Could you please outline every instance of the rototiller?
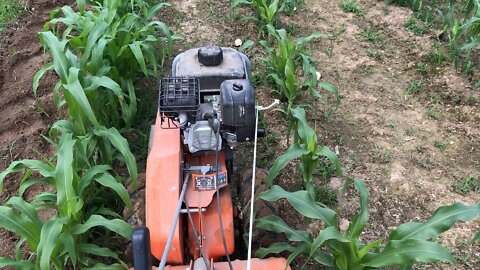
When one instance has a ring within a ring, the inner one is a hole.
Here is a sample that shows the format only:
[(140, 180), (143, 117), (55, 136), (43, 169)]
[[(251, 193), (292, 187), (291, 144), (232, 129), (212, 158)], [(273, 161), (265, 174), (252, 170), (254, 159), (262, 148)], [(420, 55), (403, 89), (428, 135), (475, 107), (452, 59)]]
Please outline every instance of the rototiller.
[(234, 220), (230, 184), (233, 167), (233, 150), (238, 143), (256, 140), (258, 131), (258, 110), (265, 108), (255, 106), (255, 91), (251, 81), (250, 62), (246, 56), (231, 48), (222, 48), (215, 46), (207, 46), (188, 50), (175, 57), (172, 67), (172, 76), (161, 79), (160, 86), (157, 119), (151, 133), (146, 175), (146, 228), (136, 228), (132, 235), (132, 244), (135, 270), (152, 269), (152, 261), (159, 261), (158, 269), (220, 270), (263, 269), (273, 270), (286, 268), (286, 260), (282, 258), (251, 259), (251, 219), (248, 255), (247, 260), (231, 260), (229, 255), (234, 252)]

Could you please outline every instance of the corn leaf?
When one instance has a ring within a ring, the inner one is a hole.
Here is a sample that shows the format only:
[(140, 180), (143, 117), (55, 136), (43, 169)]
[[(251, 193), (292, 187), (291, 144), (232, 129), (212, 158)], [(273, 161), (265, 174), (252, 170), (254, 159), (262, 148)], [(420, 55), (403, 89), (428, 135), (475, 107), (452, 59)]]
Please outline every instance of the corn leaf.
[(144, 57), (140, 46), (141, 44), (141, 42), (137, 41), (129, 45), (130, 49), (134, 55), (142, 70), (145, 76), (148, 76), (148, 74)]
[(125, 187), (114, 178), (111, 174), (107, 173), (103, 173), (103, 174), (96, 178), (95, 179), (96, 182), (115, 191), (130, 210), (132, 210), (132, 203), (130, 199), (129, 195)]
[(78, 258), (77, 253), (75, 241), (73, 238), (72, 234), (67, 230), (63, 232), (60, 238), (63, 245), (69, 256), (71, 261), (72, 261), (73, 265), (77, 265)]
[(8, 258), (0, 257), (0, 268), (9, 267), (13, 267), (18, 269), (27, 270), (31, 270), (35, 269), (35, 266), (33, 262), (32, 261), (24, 260), (15, 260)]
[(402, 224), (395, 230), (390, 233), (389, 238), (391, 240), (422, 239), (430, 239), (435, 237), (449, 229), (458, 221), (470, 221), (476, 218), (480, 215), (480, 204), (470, 206), (466, 206), (460, 203), (454, 203), (454, 204), (438, 208), (430, 219), (424, 223), (411, 222)]
[(273, 181), (278, 175), (283, 168), (291, 161), (295, 159), (299, 158), (303, 155), (307, 154), (309, 152), (305, 149), (304, 149), (298, 145), (294, 144), (295, 145), (290, 146), (286, 152), (275, 160), (270, 170), (266, 181), (268, 186), (272, 185)]
[(418, 261), (427, 263), (434, 262), (448, 262), (455, 265), (455, 260), (447, 249), (436, 243), (430, 241), (414, 239), (401, 240), (403, 241), (394, 240), (390, 241), (381, 253), (377, 254), (371, 253), (367, 254), (361, 261), (361, 264), (365, 266), (378, 268), (383, 267), (405, 265), (413, 263), (414, 261)]
[(52, 167), (40, 161), (36, 160), (22, 160), (20, 161), (15, 161), (10, 164), (8, 168), (3, 171), (0, 175), (0, 194), (3, 189), (3, 181), (8, 174), (13, 173), (19, 172), (24, 169), (26, 168), (39, 172), (42, 176), (49, 177), (53, 177), (54, 175), (54, 171)]
[(45, 65), (34, 75), (32, 84), (34, 97), (37, 98), (37, 91), (39, 84), (39, 80), (43, 77), (46, 72), (51, 70), (54, 69), (54, 63), (52, 62)]
[(354, 216), (350, 222), (349, 226), (346, 233), (346, 236), (351, 239), (358, 239), (361, 234), (363, 230), (368, 219), (369, 212), (368, 209), (368, 201), (369, 193), (363, 181), (357, 178), (353, 179), (356, 190), (360, 193), (360, 213)]
[(294, 247), (285, 242), (278, 242), (273, 244), (266, 248), (259, 248), (255, 253), (255, 257), (262, 258), (266, 257), (269, 254), (277, 254), (282, 252), (287, 251), (293, 252), (295, 249)]
[(309, 249), (309, 244), (303, 242), (299, 244), (295, 249), (287, 258), (286, 264), (284, 269), (286, 270), (292, 261), (299, 255), (303, 253), (308, 253)]
[(73, 147), (75, 142), (72, 138), (72, 134), (63, 134), (60, 140), (60, 147), (58, 151), (57, 158), (57, 164), (55, 172), (55, 178), (56, 182), (55, 184), (57, 191), (57, 203), (60, 209), (61, 215), (66, 216), (70, 209), (68, 205), (73, 199), (76, 195), (73, 185), (74, 176), (73, 167)]
[(336, 227), (331, 226), (321, 231), (311, 246), (309, 252), (310, 256), (313, 256), (324, 243), (329, 240), (333, 240), (344, 243), (349, 243), (350, 241), (349, 239), (345, 237), (340, 233)]
[(64, 83), (67, 81), (68, 73), (69, 73), (70, 65), (64, 52), (67, 41), (61, 41), (51, 32), (40, 32), (39, 34), (44, 47), (45, 47), (53, 58), (54, 68), (56, 72)]
[(22, 215), (27, 218), (34, 223), (37, 228), (41, 228), (43, 224), (42, 223), (38, 217), (38, 214), (34, 206), (20, 198), (21, 197), (11, 197), (6, 203), (6, 205), (10, 205), (14, 207), (15, 209), (19, 210)]
[(310, 196), (307, 191), (303, 190), (290, 193), (286, 191), (279, 186), (275, 185), (269, 190), (260, 194), (259, 198), (268, 201), (276, 201), (284, 198), (288, 200), (289, 202), (298, 212), (306, 217), (311, 218), (320, 219), (324, 221), (326, 226), (337, 226), (337, 216), (336, 212), (330, 209), (318, 206), (316, 202)]
[[(79, 75), (80, 69), (72, 67), (69, 71), (69, 75), (67, 79), (67, 84), (63, 84), (63, 88), (71, 94), (75, 101), (77, 105), (81, 108), (82, 112), (96, 127), (100, 126), (96, 118), (87, 96), (85, 94), (84, 90), (79, 81)], [(70, 113), (74, 115), (81, 113), (79, 111), (75, 111)], [(69, 110), (71, 105), (69, 103)], [(68, 99), (67, 102), (68, 104)]]
[(111, 143), (123, 156), (129, 172), (133, 186), (136, 187), (137, 183), (137, 170), (136, 161), (134, 156), (130, 150), (128, 142), (125, 138), (121, 136), (117, 129), (113, 128), (108, 129), (103, 128), (93, 131), (98, 136), (109, 140)]
[(50, 270), (50, 261), (57, 259), (54, 255), (54, 251), (57, 246), (57, 239), (59, 239), (61, 233), (64, 225), (68, 219), (53, 218), (46, 222), (41, 231), (41, 236), (40, 241), (38, 247), (36, 251), (40, 260), (40, 270)]
[(257, 220), (256, 227), (260, 228), (278, 233), (282, 233), (286, 236), (289, 241), (304, 242), (311, 242), (312, 240), (309, 234), (305, 231), (295, 230), (286, 224), (284, 220), (277, 216), (268, 216)]
[(0, 206), (0, 227), (10, 231), (26, 239), (31, 250), (36, 250), (39, 244), (40, 240), (40, 228), (36, 226), (35, 222), (32, 221), (22, 216), (17, 214), (12, 208), (4, 206)]
[(76, 248), (79, 253), (91, 254), (97, 256), (113, 258), (119, 260), (119, 258), (117, 254), (108, 248), (102, 247), (100, 247), (94, 244), (84, 243), (80, 243), (82, 244), (78, 244)]
[(90, 267), (83, 268), (81, 269), (90, 270), (124, 270), (129, 268), (124, 265), (120, 264), (117, 264), (107, 265), (100, 263), (94, 266), (89, 268)]
[(307, 121), (306, 114), (305, 110), (304, 109), (300, 107), (296, 107), (291, 110), (291, 113), (293, 117), (297, 120), (296, 122), (297, 128), (297, 132), (302, 142), (307, 142), (315, 133), (315, 132), (309, 125)]
[(85, 172), (80, 180), (78, 185), (77, 188), (77, 193), (81, 196), (83, 192), (86, 187), (90, 185), (92, 179), (98, 175), (106, 173), (113, 168), (110, 167), (112, 166), (106, 165), (96, 165)]
[(93, 215), (83, 224), (79, 224), (75, 225), (72, 229), (72, 234), (82, 234), (94, 227), (104, 227), (109, 230), (114, 232), (130, 240), (132, 229), (131, 225), (130, 225), (124, 221), (119, 219), (115, 219), (109, 220), (101, 216), (97, 215)]

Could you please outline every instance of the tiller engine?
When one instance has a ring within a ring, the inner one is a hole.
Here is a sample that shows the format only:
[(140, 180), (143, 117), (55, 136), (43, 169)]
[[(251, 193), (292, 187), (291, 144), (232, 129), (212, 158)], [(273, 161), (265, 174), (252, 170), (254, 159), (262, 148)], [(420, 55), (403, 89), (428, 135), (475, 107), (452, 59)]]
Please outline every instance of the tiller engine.
[(250, 259), (251, 249), (247, 260), (231, 260), (230, 256), (234, 251), (234, 220), (230, 185), (233, 160), (233, 150), (239, 142), (253, 141), (257, 135), (257, 108), (255, 104), (255, 90), (250, 78), (250, 62), (246, 56), (231, 48), (222, 48), (215, 46), (207, 46), (202, 48), (190, 49), (180, 54), (174, 59), (171, 77), (162, 78), (160, 85), (157, 118), (151, 132), (146, 175), (146, 228), (136, 228), (132, 235), (134, 270), (152, 269), (153, 261), (159, 262), (158, 269), (220, 270), (265, 269), (271, 270), (285, 269), (286, 262), (284, 258)]

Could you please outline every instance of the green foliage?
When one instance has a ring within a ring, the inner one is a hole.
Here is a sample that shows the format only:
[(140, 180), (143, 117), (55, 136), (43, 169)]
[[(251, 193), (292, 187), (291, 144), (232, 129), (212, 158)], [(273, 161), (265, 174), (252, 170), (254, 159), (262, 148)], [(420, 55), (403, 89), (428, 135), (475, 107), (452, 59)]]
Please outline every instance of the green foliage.
[(411, 81), (407, 89), (407, 93), (408, 95), (412, 95), (418, 93), (422, 87), (424, 78), (422, 76), (420, 79)]
[(300, 166), (304, 183), (308, 192), (313, 199), (317, 199), (317, 192), (314, 185), (314, 174), (322, 163), (323, 159), (325, 158), (335, 166), (336, 172), (339, 176), (342, 172), (339, 160), (335, 153), (325, 146), (322, 147), (318, 146), (317, 136), (315, 131), (308, 124), (305, 111), (303, 108), (297, 107), (291, 110), (291, 111), (295, 124), (295, 142), (289, 147), (287, 151), (275, 160), (270, 170), (266, 181), (268, 185), (272, 185), (273, 181), (287, 164), (293, 160), (297, 159), (301, 160)]
[(249, 6), (255, 10), (255, 17), (248, 16), (246, 20), (253, 19), (258, 23), (259, 36), (263, 36), (264, 32), (267, 25), (277, 26), (279, 22), (279, 14), (283, 12), (292, 17), (297, 6), (304, 2), (303, 1), (295, 0), (232, 0), (230, 10), (230, 16), (232, 16), (240, 6)]
[(0, 0), (0, 34), (8, 24), (18, 16), (22, 9), (22, 5), (16, 0)]
[(358, 15), (363, 15), (362, 11), (361, 11), (356, 0), (343, 0), (340, 6), (344, 12), (354, 13)]
[[(128, 269), (115, 252), (107, 248), (88, 243), (89, 237), (92, 231), (98, 231), (97, 235), (102, 235), (105, 229), (129, 239), (132, 230), (131, 226), (114, 215), (109, 220), (99, 214), (113, 212), (106, 201), (102, 204), (92, 204), (96, 197), (102, 194), (102, 190), (107, 189), (117, 196), (126, 205), (131, 208), (132, 204), (126, 189), (111, 172), (111, 166), (91, 164), (87, 166), (83, 165), (89, 159), (87, 151), (91, 139), (86, 137), (74, 138), (71, 133), (65, 133), (60, 137), (56, 159), (56, 164), (34, 160), (25, 160), (13, 162), (5, 171), (0, 174), (0, 183), (9, 174), (28, 169), (20, 185), (18, 197), (11, 197), (4, 206), (0, 206), (0, 226), (16, 234), (20, 237), (17, 247), (26, 242), (30, 251), (36, 254), (35, 260), (25, 260), (20, 249), (16, 249), (16, 259), (0, 258), (0, 266), (10, 266), (22, 269), (34, 269), (49, 270), (53, 264), (54, 269), (63, 269), (67, 265), (82, 267), (89, 267), (100, 264), (96, 256), (108, 256), (117, 261), (124, 269)], [(22, 199), (23, 193), (27, 188), (39, 184), (51, 186), (55, 189), (37, 195), (32, 202), (27, 202)], [(43, 209), (53, 209), (55, 214), (46, 221), (40, 220), (38, 216)], [(110, 129), (102, 132), (115, 134)], [(40, 175), (40, 178), (34, 178), (33, 173)], [(115, 200), (111, 196), (110, 203)], [(129, 147), (123, 144), (118, 146)]]
[[(286, 3), (280, 3), (280, 0), (232, 0), (231, 7), (231, 13), (240, 6), (245, 5), (252, 7), (255, 11), (255, 15), (254, 19), (258, 22), (258, 28), (260, 36), (264, 34), (265, 29), (267, 25), (271, 25), (276, 26), (279, 20), (279, 15), (286, 7)], [(290, 0), (286, 2), (291, 2)]]
[(448, 250), (432, 240), (450, 228), (458, 221), (470, 221), (480, 217), (480, 204), (468, 206), (457, 203), (437, 209), (430, 219), (423, 223), (411, 222), (402, 224), (388, 236), (386, 245), (382, 245), (383, 238), (370, 243), (363, 243), (360, 239), (361, 234), (368, 221), (368, 191), (361, 179), (346, 179), (345, 188), (352, 182), (360, 195), (360, 212), (351, 219), (348, 229), (343, 233), (338, 230), (336, 224), (337, 214), (329, 209), (318, 206), (314, 200), (303, 191), (289, 193), (277, 186), (261, 194), (260, 198), (267, 201), (275, 201), (285, 197), (299, 213), (305, 217), (321, 219), (325, 224), (325, 228), (316, 236), (304, 231), (294, 230), (280, 218), (275, 216), (268, 216), (257, 221), (257, 227), (270, 231), (284, 234), (289, 241), (276, 243), (269, 247), (259, 249), (256, 254), (261, 258), (269, 254), (287, 251), (291, 253), (287, 260), (287, 264), (293, 261), (297, 256), (302, 255), (306, 258), (304, 265), (313, 260), (317, 266), (323, 266), (333, 269), (346, 270), (350, 269), (361, 270), (397, 266), (403, 269), (410, 269), (415, 262), (448, 262), (455, 265), (454, 259)]
[[(305, 45), (312, 40), (320, 37), (320, 33), (315, 33), (307, 37), (300, 38), (294, 41), (289, 38), (285, 29), (276, 29), (271, 25), (267, 25), (268, 33), (274, 40), (274, 45), (267, 41), (263, 40), (259, 42), (267, 52), (267, 57), (260, 58), (266, 65), (267, 78), (274, 82), (275, 86), (273, 90), (281, 99), (288, 102), (287, 115), (295, 101), (302, 91), (308, 90), (311, 97), (320, 98), (321, 96), (317, 89), (322, 88), (335, 96), (336, 100), (336, 107), (338, 107), (339, 100), (338, 91), (336, 87), (325, 82), (317, 82), (317, 72), (313, 60), (308, 54)], [(303, 78), (299, 79), (297, 75), (300, 70), (303, 72)]]
[(480, 175), (476, 174), (478, 175), (470, 175), (459, 179), (455, 179), (453, 185), (452, 183), (453, 190), (461, 194), (466, 195), (470, 194), (472, 192), (476, 194), (480, 193)]
[[(85, 10), (85, 1), (77, 0), (78, 11), (76, 12), (69, 6), (65, 6), (51, 13), (52, 20), (45, 25), (45, 32), (39, 33), (43, 45), (53, 58), (53, 62), (48, 64), (35, 75), (33, 82), (34, 95), (37, 92), (38, 83), (45, 71), (54, 69), (60, 78), (54, 90), (54, 100), (58, 109), (67, 103), (70, 117), (83, 133), (88, 129), (88, 125), (99, 126), (131, 127), (137, 110), (137, 104), (134, 83), (145, 76), (156, 76), (157, 64), (163, 64), (165, 57), (171, 52), (174, 40), (181, 38), (173, 34), (163, 22), (151, 20), (158, 11), (169, 4), (161, 3), (151, 7), (142, 0), (129, 1), (107, 0), (92, 3), (92, 9)], [(59, 90), (64, 89), (62, 99)]]

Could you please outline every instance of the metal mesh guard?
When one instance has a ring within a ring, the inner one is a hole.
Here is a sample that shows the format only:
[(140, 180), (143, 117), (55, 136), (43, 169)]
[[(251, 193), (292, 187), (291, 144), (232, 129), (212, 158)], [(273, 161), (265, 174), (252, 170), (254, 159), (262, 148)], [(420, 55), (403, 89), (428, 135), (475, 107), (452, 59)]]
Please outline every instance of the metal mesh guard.
[(194, 119), (197, 115), (200, 106), (199, 89), (199, 82), (198, 78), (190, 77), (166, 77), (161, 80), (159, 99), (159, 108), (162, 124), (162, 128), (179, 128), (178, 117), (179, 113), (186, 113), (189, 120)]

